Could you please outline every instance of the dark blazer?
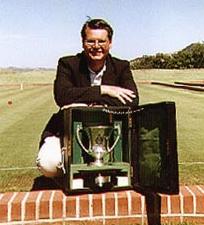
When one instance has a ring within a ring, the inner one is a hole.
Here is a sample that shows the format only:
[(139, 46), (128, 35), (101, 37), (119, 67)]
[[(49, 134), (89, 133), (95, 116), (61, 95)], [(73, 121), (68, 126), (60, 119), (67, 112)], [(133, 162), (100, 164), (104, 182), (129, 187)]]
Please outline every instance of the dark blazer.
[[(100, 86), (92, 86), (90, 81), (89, 72), (86, 59), (83, 51), (75, 56), (70, 56), (64, 57), (59, 59), (57, 70), (56, 78), (54, 82), (54, 97), (57, 104), (60, 108), (66, 105), (73, 103), (81, 103), (102, 105), (115, 106), (125, 106), (116, 98), (114, 98), (107, 95), (101, 95), (100, 90)], [(126, 107), (127, 106), (133, 107), (138, 105), (139, 100), (137, 88), (132, 76), (132, 75), (128, 61), (118, 59), (113, 57), (109, 54), (106, 60), (106, 70), (103, 75), (102, 80), (102, 84), (107, 85), (113, 85), (123, 87), (132, 90), (135, 94), (137, 96), (132, 103), (127, 103)], [(42, 141), (45, 137), (54, 135), (59, 136), (63, 127), (63, 113), (61, 109), (58, 113), (53, 115), (47, 125), (42, 135)]]
[[(54, 84), (54, 94), (56, 103), (60, 107), (73, 103), (85, 103), (89, 104), (94, 103), (103, 105), (106, 104), (112, 106), (122, 106), (123, 104), (117, 99), (109, 96), (105, 96), (100, 94), (100, 87), (98, 86), (91, 87), (90, 79), (87, 64), (87, 62), (83, 52), (74, 56), (64, 57), (59, 60), (58, 65), (56, 78)], [(102, 84), (120, 86), (132, 90), (136, 94), (137, 98), (132, 103), (128, 103), (128, 106), (133, 106), (138, 104), (138, 94), (136, 86), (131, 73), (128, 61), (122, 60), (112, 57), (108, 54), (106, 62), (106, 70), (103, 75), (102, 80)]]

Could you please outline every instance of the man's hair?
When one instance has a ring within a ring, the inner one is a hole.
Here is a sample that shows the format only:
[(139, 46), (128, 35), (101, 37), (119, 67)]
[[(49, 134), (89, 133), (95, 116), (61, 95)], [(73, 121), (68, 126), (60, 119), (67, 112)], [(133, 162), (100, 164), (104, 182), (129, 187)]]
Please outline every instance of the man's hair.
[(86, 21), (82, 28), (81, 32), (81, 36), (84, 41), (86, 37), (86, 30), (87, 28), (94, 29), (103, 29), (107, 31), (108, 32), (108, 36), (109, 40), (112, 40), (113, 33), (113, 29), (112, 28), (105, 20), (101, 19), (88, 19), (90, 20)]

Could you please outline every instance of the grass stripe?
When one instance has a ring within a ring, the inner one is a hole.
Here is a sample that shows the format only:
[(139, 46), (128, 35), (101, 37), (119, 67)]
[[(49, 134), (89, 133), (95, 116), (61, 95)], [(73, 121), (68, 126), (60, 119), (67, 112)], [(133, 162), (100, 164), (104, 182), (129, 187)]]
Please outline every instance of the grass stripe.
[(51, 101), (52, 96), (51, 98), (50, 90), (46, 88), (37, 88), (33, 89), (28, 91), (29, 92), (22, 93), (18, 96), (13, 99), (13, 104), (10, 106), (4, 107), (1, 111), (1, 122), (0, 133), (4, 132), (9, 126), (12, 126), (12, 124), (18, 122), (16, 121), (21, 120), (26, 116), (24, 115), (30, 114), (32, 110), (36, 108), (37, 106), (41, 106), (47, 102), (51, 104), (55, 103)]
[[(35, 159), (38, 149), (38, 144), (41, 133), (51, 114), (57, 110), (56, 106), (53, 99), (53, 94), (52, 87), (27, 87), (22, 91), (13, 87), (4, 87), (0, 86), (0, 140), (0, 166), (4, 168), (16, 168), (10, 171), (0, 170), (0, 191), (11, 191), (28, 190), (31, 188), (35, 178), (41, 174), (36, 169), (26, 169), (18, 170), (17, 168), (30, 167), (35, 167)], [(199, 184), (204, 183), (204, 168), (203, 164), (204, 160), (203, 148), (204, 144), (204, 112), (203, 103), (204, 93), (200, 93), (166, 87), (140, 83), (138, 86), (140, 97), (140, 104), (163, 101), (175, 101), (177, 112), (177, 134), (178, 140), (179, 168), (180, 182), (182, 185)], [(143, 71), (135, 71), (135, 80), (151, 80), (164, 82), (187, 81), (198, 79), (203, 80), (204, 74), (204, 70), (174, 71), (147, 70)], [(19, 82), (27, 83), (40, 82), (53, 83), (53, 74), (34, 71), (35, 72), (13, 74), (8, 76), (8, 74), (4, 75), (0, 74), (0, 83), (14, 83)], [(13, 103), (12, 107), (8, 107), (7, 102), (9, 96), (12, 96)]]
[[(13, 94), (12, 97), (13, 103), (15, 103), (15, 110), (16, 108), (16, 107), (20, 107), (25, 104), (31, 100), (34, 101), (36, 99), (41, 100), (41, 95), (46, 95), (52, 98), (52, 88), (51, 88), (47, 86), (43, 87), (33, 87), (23, 91), (18, 91), (18, 92)], [(7, 107), (2, 108), (2, 109), (6, 110), (10, 109)], [(2, 98), (1, 99), (2, 101)]]
[[(0, 153), (2, 157), (0, 159), (0, 163), (1, 167), (11, 167), (15, 166), (19, 167), (26, 166), (35, 166), (35, 159), (38, 149), (38, 144), (40, 137), (40, 135), (45, 126), (46, 122), (54, 111), (56, 111), (56, 107), (53, 100), (51, 95), (46, 92), (44, 88), (41, 89), (36, 92), (37, 98), (34, 94), (33, 97), (30, 101), (28, 101), (20, 107), (15, 107), (11, 113), (7, 113), (8, 118), (4, 118), (6, 122), (4, 129), (0, 128), (1, 133), (0, 138)], [(39, 99), (39, 91), (41, 93), (40, 102)], [(12, 115), (15, 115), (15, 119), (12, 119)], [(22, 157), (19, 157), (19, 152)]]

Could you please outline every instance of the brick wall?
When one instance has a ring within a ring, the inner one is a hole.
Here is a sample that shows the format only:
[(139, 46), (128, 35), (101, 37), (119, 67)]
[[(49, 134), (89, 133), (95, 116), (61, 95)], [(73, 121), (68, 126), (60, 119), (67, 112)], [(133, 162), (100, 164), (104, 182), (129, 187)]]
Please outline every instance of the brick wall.
[(99, 225), (110, 224), (146, 224), (148, 219), (150, 225), (151, 224), (159, 223), (151, 221), (157, 221), (168, 222), (173, 221), (180, 222), (189, 221), (198, 222), (198, 224), (204, 224), (204, 186), (200, 185), (201, 186), (184, 186), (180, 187), (180, 193), (177, 195), (167, 196), (169, 195), (160, 195), (144, 196), (131, 190), (115, 192), (110, 192), (95, 194), (72, 195), (68, 196), (59, 190), (51, 190), (27, 192), (0, 193), (0, 224), (45, 224), (51, 222), (55, 224), (63, 224), (63, 221), (69, 221), (69, 224), (95, 224)]

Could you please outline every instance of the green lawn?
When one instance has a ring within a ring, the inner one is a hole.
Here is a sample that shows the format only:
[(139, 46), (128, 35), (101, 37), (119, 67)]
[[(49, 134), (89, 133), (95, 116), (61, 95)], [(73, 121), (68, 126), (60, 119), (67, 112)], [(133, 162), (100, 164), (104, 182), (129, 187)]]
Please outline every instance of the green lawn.
[[(35, 167), (35, 160), (38, 150), (38, 144), (42, 130), (46, 124), (49, 118), (57, 109), (53, 99), (53, 94), (52, 85), (48, 86), (33, 86), (32, 83), (52, 83), (55, 75), (54, 71), (37, 71), (21, 73), (7, 73), (0, 71), (0, 156), (0, 191), (30, 190), (32, 186), (34, 178), (40, 175), (38, 171), (31, 167)], [(204, 92), (198, 92), (141, 83), (138, 81), (147, 80), (153, 80), (169, 82), (178, 81), (204, 80), (204, 70), (169, 71), (159, 70), (145, 70), (143, 71), (134, 71), (134, 77), (137, 82), (140, 96), (140, 104), (163, 101), (175, 101), (177, 110), (177, 127), (179, 162), (180, 180), (181, 184), (204, 184), (204, 179), (203, 175), (204, 171), (204, 125), (204, 110), (203, 106), (204, 98)], [(21, 83), (25, 84), (23, 90), (19, 89)], [(16, 86), (10, 86), (7, 84), (19, 84)], [(7, 104), (10, 100), (13, 104)], [(26, 169), (21, 168), (26, 167)]]
[[(38, 145), (41, 133), (49, 118), (57, 109), (53, 99), (52, 85), (55, 74), (53, 71), (32, 71), (34, 72), (16, 73), (0, 73), (0, 122), (1, 120), (0, 132), (0, 191), (30, 190), (32, 187), (34, 178), (41, 174), (36, 170), (31, 167), (35, 167), (35, 160), (38, 150)], [(51, 83), (51, 86), (33, 86), (37, 83)], [(23, 90), (20, 89), (20, 84), (24, 83)], [(12, 105), (7, 103), (12, 100)], [(26, 167), (26, 170), (21, 168)]]

